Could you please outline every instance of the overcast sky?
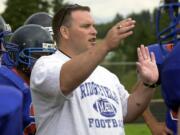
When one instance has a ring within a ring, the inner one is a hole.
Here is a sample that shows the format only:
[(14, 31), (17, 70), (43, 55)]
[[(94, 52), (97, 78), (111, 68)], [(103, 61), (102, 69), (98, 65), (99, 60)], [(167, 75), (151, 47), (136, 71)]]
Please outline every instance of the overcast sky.
[[(96, 22), (106, 22), (112, 20), (117, 13), (119, 13), (125, 17), (127, 15), (133, 12), (138, 13), (143, 10), (148, 10), (152, 11), (155, 7), (158, 7), (160, 0), (64, 0), (65, 2), (81, 4), (82, 5), (88, 6), (91, 8), (91, 12)], [(5, 7), (4, 2), (7, 0), (0, 0), (0, 13), (2, 13), (4, 11)]]

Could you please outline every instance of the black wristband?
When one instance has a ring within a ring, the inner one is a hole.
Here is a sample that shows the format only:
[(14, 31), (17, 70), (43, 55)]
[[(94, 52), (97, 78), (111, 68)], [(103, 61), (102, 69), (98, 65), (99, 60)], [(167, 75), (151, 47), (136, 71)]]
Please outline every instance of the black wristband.
[(145, 84), (143, 85), (149, 88), (155, 88), (159, 85), (157, 83), (151, 84), (151, 85), (146, 83), (142, 83)]

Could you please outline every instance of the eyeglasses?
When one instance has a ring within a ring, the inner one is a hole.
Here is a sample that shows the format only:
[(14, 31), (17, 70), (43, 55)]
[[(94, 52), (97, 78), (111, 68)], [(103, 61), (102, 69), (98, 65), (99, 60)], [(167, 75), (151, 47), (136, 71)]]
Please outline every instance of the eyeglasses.
[(67, 14), (73, 10), (75, 10), (77, 8), (81, 7), (81, 6), (77, 4), (72, 4), (74, 5), (69, 5), (65, 6), (63, 11), (62, 16), (59, 23), (59, 27), (61, 27), (64, 21)]

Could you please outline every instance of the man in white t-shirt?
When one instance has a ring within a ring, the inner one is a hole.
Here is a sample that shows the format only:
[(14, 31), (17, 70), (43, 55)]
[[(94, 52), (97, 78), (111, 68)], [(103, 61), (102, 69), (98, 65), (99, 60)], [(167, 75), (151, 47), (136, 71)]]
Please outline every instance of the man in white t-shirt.
[(106, 69), (98, 65), (110, 51), (118, 47), (121, 40), (131, 35), (136, 22), (130, 18), (119, 22), (109, 30), (104, 40), (98, 45), (96, 45), (96, 36), (97, 32), (94, 26), (94, 22), (91, 16), (89, 7), (76, 5), (68, 5), (59, 10), (55, 15), (53, 19), (53, 26), (54, 38), (56, 42), (58, 50), (53, 55), (41, 57), (34, 66), (31, 75), (31, 80), (30, 84), (32, 92), (32, 98), (35, 109), (35, 118), (37, 126), (37, 135), (111, 135), (124, 135), (124, 122), (131, 122), (143, 112), (150, 100), (155, 90), (152, 88), (158, 79), (159, 74), (157, 68), (154, 54), (150, 55), (148, 49), (142, 45), (137, 49), (138, 57), (137, 67), (142, 83), (137, 88), (130, 96), (128, 93), (115, 75)]

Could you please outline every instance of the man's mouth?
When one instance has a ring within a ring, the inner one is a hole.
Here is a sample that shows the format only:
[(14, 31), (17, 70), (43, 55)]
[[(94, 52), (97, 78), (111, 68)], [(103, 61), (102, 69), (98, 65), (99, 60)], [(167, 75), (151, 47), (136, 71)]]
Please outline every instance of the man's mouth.
[(96, 38), (92, 38), (87, 41), (91, 42), (91, 44), (95, 45), (96, 43)]

